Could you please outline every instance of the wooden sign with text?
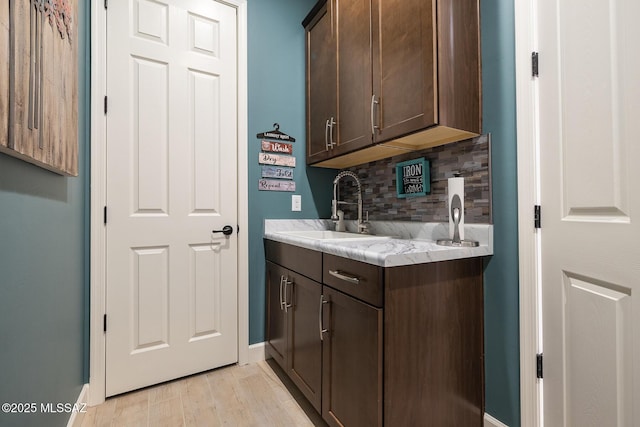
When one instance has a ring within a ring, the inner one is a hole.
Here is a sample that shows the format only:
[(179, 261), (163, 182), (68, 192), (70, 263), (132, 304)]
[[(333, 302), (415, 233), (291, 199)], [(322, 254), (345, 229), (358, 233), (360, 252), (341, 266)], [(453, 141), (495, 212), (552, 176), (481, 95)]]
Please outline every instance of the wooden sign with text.
[(259, 153), (259, 164), (273, 165), (282, 166), (295, 167), (296, 163), (296, 158), (291, 156), (286, 156), (268, 153)]
[(293, 179), (293, 169), (288, 167), (268, 166), (262, 166), (262, 178), (268, 178), (289, 179), (289, 180)]
[(279, 142), (267, 141), (261, 141), (261, 146), (262, 150), (266, 152), (270, 152), (288, 154), (292, 154), (293, 150), (292, 144), (283, 143)]
[(296, 183), (292, 181), (275, 180), (265, 179), (260, 179), (258, 183), (259, 184), (258, 189), (261, 191), (276, 191), (295, 192), (296, 188)]

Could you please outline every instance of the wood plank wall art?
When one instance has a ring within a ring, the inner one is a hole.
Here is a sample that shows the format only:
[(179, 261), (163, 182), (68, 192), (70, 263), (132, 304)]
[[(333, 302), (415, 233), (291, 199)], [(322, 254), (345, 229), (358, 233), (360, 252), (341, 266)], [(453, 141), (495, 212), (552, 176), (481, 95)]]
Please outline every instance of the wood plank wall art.
[(78, 13), (77, 0), (0, 0), (0, 151), (63, 175), (78, 176), (78, 101), (77, 20)]
[[(280, 131), (278, 123), (274, 123), (274, 130), (259, 133), (255, 136), (261, 140), (261, 151), (259, 154), (258, 163), (262, 166), (261, 177), (258, 181), (258, 187), (259, 191), (296, 192), (296, 183), (294, 180), (294, 169), (296, 165), (296, 159), (293, 155), (293, 146), (294, 138)], [(281, 141), (288, 141), (288, 143), (280, 142)]]

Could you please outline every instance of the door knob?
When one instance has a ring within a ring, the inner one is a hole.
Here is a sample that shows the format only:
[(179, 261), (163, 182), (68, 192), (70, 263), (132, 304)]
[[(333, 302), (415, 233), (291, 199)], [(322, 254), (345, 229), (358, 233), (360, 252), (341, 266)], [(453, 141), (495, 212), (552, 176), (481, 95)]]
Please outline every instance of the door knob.
[(213, 233), (222, 233), (227, 236), (232, 234), (233, 232), (233, 227), (229, 225), (227, 225), (223, 227), (222, 230), (212, 230)]

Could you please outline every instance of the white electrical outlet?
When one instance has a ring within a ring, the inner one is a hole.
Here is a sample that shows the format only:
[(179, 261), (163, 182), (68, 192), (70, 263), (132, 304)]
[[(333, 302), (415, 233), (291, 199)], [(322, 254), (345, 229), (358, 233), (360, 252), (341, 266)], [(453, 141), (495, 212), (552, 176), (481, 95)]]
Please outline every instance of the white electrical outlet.
[(301, 195), (292, 195), (291, 204), (291, 210), (294, 211), (301, 211)]

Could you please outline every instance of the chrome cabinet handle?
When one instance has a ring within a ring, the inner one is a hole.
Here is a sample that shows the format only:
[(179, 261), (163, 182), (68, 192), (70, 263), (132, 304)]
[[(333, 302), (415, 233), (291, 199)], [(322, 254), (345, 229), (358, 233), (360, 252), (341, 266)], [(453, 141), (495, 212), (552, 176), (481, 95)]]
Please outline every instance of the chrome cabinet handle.
[(284, 309), (285, 313), (287, 313), (289, 308), (293, 307), (293, 304), (288, 303), (288, 299), (287, 286), (289, 285), (293, 285), (293, 282), (288, 280), (288, 278), (285, 278), (284, 283)]
[(324, 329), (323, 326), (323, 305), (328, 303), (329, 301), (324, 300), (323, 295), (320, 295), (319, 314), (319, 332), (320, 340), (323, 341), (323, 334), (329, 331), (327, 330), (329, 329)]
[(331, 147), (328, 139), (329, 127), (329, 119), (327, 119), (325, 125), (325, 145), (327, 152)]
[(376, 94), (372, 95), (371, 106), (371, 131), (374, 136), (375, 134), (376, 129), (380, 129), (378, 128), (380, 127), (375, 124), (375, 115), (376, 105), (379, 105), (379, 101), (376, 100)]
[(283, 310), (285, 304), (283, 298), (283, 284), (285, 280), (285, 276), (283, 275), (281, 275), (280, 286), (280, 291), (279, 289), (280, 295), (280, 309)]
[(343, 272), (339, 270), (329, 270), (329, 274), (341, 280), (354, 284), (359, 284), (360, 280), (360, 278)]
[(333, 117), (331, 117), (329, 123), (329, 145), (332, 149), (336, 144), (334, 141), (333, 133), (334, 127), (337, 123), (335, 121)]

